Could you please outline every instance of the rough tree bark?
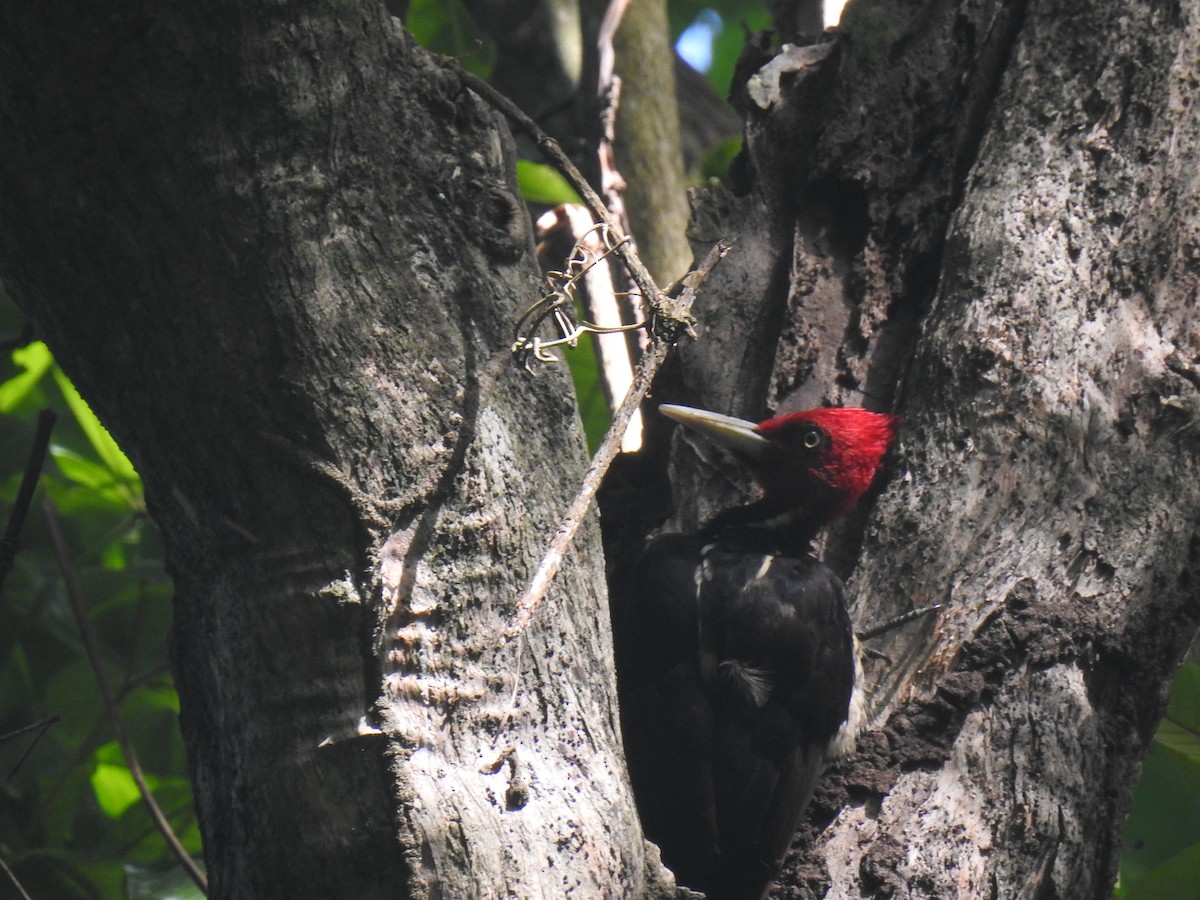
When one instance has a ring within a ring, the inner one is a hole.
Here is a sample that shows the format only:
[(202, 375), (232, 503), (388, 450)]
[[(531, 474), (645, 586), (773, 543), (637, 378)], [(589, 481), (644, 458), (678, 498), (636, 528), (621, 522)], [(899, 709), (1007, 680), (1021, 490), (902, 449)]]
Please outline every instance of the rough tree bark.
[[(918, 5), (862, 0), (849, 7), (843, 32), (828, 43), (755, 59), (738, 94), (747, 119), (747, 150), (736, 191), (703, 197), (692, 227), (700, 243), (733, 233), (738, 242), (696, 311), (703, 333), (656, 390), (657, 397), (749, 416), (831, 402), (896, 410), (907, 416), (899, 448), (867, 533), (861, 516), (833, 535), (826, 552), (851, 578), (855, 619), (864, 626), (913, 606), (941, 602), (940, 615), (873, 641), (868, 670), (875, 721), (854, 755), (827, 777), (777, 893), (782, 897), (1107, 897), (1113, 883), (1127, 803), (1171, 678), (1200, 618), (1200, 330), (1195, 317), (1200, 190), (1197, 168), (1200, 4), (933, 1)], [(672, 444), (673, 527), (687, 528), (748, 488), (707, 448), (681, 434)], [(652, 435), (648, 459), (664, 458), (662, 431)]]
[(514, 193), (510, 140), (503, 122), (409, 40), (380, 4), (338, 1), (295, 3), (0, 4), (0, 268), (5, 284), (140, 469), (176, 583), (173, 658), (213, 897), (599, 897), (647, 891), (643, 846), (617, 743), (602, 560), (594, 521), (586, 526), (541, 615), (519, 641), (501, 634), (582, 469), (584, 450), (568, 382), (558, 371), (531, 378), (510, 363), (511, 323), (540, 290), (526, 216)]

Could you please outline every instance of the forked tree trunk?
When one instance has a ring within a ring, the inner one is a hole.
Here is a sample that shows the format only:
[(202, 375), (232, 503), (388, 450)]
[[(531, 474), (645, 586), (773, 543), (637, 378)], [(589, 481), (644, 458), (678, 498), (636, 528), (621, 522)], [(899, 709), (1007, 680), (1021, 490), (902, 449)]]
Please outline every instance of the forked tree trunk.
[[(500, 633), (581, 468), (582, 451), (565, 380), (548, 371), (530, 380), (507, 362), (512, 318), (538, 291), (524, 215), (515, 213), (502, 126), (445, 70), (428, 63), (379, 8), (351, 3), (274, 6), (147, 4), (108, 9), (0, 3), (0, 265), (5, 282), (141, 469), (177, 582), (175, 662), (215, 897), (636, 897), (653, 890), (617, 747), (597, 530), (588, 528), (525, 642), (505, 642)], [(703, 340), (685, 349), (657, 395), (745, 415), (828, 400), (896, 408), (907, 417), (900, 448), (864, 539), (862, 517), (835, 534), (829, 556), (848, 570), (859, 623), (936, 600), (942, 613), (873, 642), (876, 725), (826, 781), (778, 894), (849, 896), (1105, 896), (1112, 881), (1124, 809), (1169, 678), (1199, 616), (1200, 335), (1195, 325), (1199, 4), (930, 2), (918, 8), (865, 0), (833, 47), (792, 52), (746, 86), (750, 157), (740, 196), (713, 196), (693, 225), (698, 238), (739, 237), (698, 310)], [(704, 515), (696, 466), (677, 450), (677, 523)]]

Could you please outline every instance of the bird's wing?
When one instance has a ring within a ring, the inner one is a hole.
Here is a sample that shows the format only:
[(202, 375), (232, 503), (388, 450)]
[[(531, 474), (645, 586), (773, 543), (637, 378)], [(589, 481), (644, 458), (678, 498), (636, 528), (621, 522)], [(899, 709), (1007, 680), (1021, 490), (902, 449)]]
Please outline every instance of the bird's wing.
[(827, 745), (845, 719), (854, 677), (852, 635), (841, 582), (826, 566), (811, 559), (716, 551), (708, 560), (712, 569), (726, 574), (710, 580), (711, 590), (701, 593), (703, 629), (700, 644), (710, 644), (729, 670), (739, 665), (753, 668), (771, 687), (765, 702), (751, 703), (753, 696), (720, 679), (710, 686), (714, 705), (712, 764), (722, 862), (715, 889), (717, 896), (758, 897), (777, 870), (823, 767)]
[(699, 672), (697, 639), (699, 631), (696, 573), (701, 558), (702, 542), (693, 536), (666, 535), (651, 542), (629, 577), (613, 586), (612, 609), (623, 737), (630, 776), (646, 836), (660, 846), (664, 861), (682, 883), (701, 885), (710, 882), (718, 855), (715, 803), (711, 772), (712, 707)]
[(850, 628), (841, 584), (829, 569), (809, 558), (771, 557), (758, 551), (709, 549), (698, 536), (668, 535), (651, 542), (628, 583), (614, 591), (614, 615), (624, 735), (631, 776), (647, 837), (658, 843), (679, 881), (720, 898), (758, 897), (772, 878), (821, 770), (827, 744), (845, 717), (854, 672)]

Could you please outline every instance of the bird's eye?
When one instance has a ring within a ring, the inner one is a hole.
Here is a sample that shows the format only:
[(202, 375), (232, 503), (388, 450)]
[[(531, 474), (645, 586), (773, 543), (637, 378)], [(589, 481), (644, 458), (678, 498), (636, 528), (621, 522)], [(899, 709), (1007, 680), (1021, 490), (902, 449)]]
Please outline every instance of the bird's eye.
[(804, 447), (808, 449), (815, 449), (821, 444), (821, 436), (819, 432), (815, 431), (809, 431), (804, 435), (803, 440)]

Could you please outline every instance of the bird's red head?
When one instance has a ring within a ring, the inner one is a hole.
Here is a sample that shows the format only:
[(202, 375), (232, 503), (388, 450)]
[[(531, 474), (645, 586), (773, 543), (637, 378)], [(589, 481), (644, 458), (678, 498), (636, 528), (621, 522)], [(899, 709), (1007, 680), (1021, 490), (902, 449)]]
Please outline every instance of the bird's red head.
[(868, 489), (893, 438), (900, 417), (854, 408), (820, 408), (786, 414), (757, 424), (716, 413), (676, 406), (661, 406), (660, 412), (702, 433), (744, 459), (763, 489), (764, 500), (754, 506), (756, 512), (770, 517), (784, 514), (819, 527), (844, 514)]
[(838, 515), (851, 507), (870, 486), (892, 441), (899, 417), (858, 408), (819, 408), (786, 414), (760, 423), (754, 430), (784, 452), (788, 462), (783, 462), (778, 451), (770, 452), (766, 467), (755, 467), (765, 490), (770, 493), (777, 479), (769, 470), (774, 467), (780, 471), (778, 477), (788, 477), (803, 472), (818, 479), (842, 497)]

